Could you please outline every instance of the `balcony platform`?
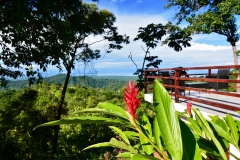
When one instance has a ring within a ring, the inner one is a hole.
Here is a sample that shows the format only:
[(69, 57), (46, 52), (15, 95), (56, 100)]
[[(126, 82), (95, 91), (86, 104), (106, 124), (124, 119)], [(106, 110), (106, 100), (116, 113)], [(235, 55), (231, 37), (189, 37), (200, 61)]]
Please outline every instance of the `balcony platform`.
[[(197, 108), (198, 108), (206, 119), (209, 119), (209, 115), (213, 115), (211, 116), (217, 115), (220, 117), (225, 117), (227, 113), (228, 114), (231, 114), (235, 119), (239, 119), (240, 121), (240, 114), (239, 114), (236, 112), (229, 110), (219, 108), (201, 103), (193, 102), (192, 100), (192, 107)], [(240, 98), (227, 96), (214, 94), (202, 93), (191, 91), (190, 97), (194, 97), (194, 98), (216, 101), (221, 101), (221, 103), (229, 104), (237, 106), (240, 108)], [(174, 98), (173, 96), (172, 98), (173, 102), (175, 107), (177, 111), (182, 112), (187, 109), (187, 104), (188, 100), (184, 99), (180, 99), (180, 103), (175, 103)], [(149, 93), (150, 94), (145, 94), (144, 97), (145, 101), (147, 101), (151, 103), (153, 103), (153, 94)], [(232, 145), (230, 145), (230, 151), (236, 155), (236, 156), (240, 157), (240, 152)], [(236, 159), (231, 156), (230, 156), (229, 160), (234, 160)]]
[[(220, 102), (226, 104), (237, 106), (239, 106), (239, 110), (240, 108), (240, 98), (227, 96), (215, 94), (204, 93), (192, 91), (191, 92), (189, 96), (190, 97), (191, 97), (199, 99), (210, 100), (216, 102)], [(240, 119), (240, 114), (234, 111), (223, 109), (197, 102), (191, 101), (194, 108), (199, 108), (200, 111), (205, 115), (217, 115), (220, 117), (225, 117), (227, 113), (228, 114), (231, 114), (234, 118), (239, 119)], [(182, 99), (180, 97), (180, 103), (175, 103), (174, 98), (174, 96), (172, 97), (174, 105), (177, 111), (183, 112), (186, 109), (187, 103), (190, 100)], [(152, 103), (153, 103), (153, 94), (149, 93), (150, 94), (145, 94), (144, 99), (149, 102)]]

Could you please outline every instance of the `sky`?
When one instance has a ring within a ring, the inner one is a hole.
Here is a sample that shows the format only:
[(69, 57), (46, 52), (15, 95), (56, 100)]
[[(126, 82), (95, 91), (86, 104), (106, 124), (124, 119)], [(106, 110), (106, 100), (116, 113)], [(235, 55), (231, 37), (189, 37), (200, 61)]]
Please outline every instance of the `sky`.
[[(129, 56), (130, 52), (139, 69), (141, 68), (144, 56), (144, 52), (142, 48), (146, 48), (145, 44), (140, 41), (132, 41), (137, 35), (139, 27), (145, 27), (152, 22), (156, 24), (160, 23), (165, 24), (169, 21), (173, 21), (175, 9), (164, 10), (165, 0), (99, 0), (98, 5), (100, 9), (106, 9), (113, 13), (116, 17), (115, 27), (116, 25), (120, 34), (125, 34), (130, 36), (130, 44), (126, 45), (125, 44), (121, 50), (114, 50), (111, 54), (106, 54), (104, 48), (107, 43), (99, 43), (91, 47), (101, 50), (102, 57), (92, 63), (98, 75), (132, 75), (136, 71), (136, 67), (128, 56)], [(227, 65), (233, 65), (233, 55), (231, 45), (226, 41), (226, 37), (216, 34), (201, 34), (192, 36), (191, 47), (187, 48), (183, 48), (182, 52), (177, 52), (165, 45), (163, 46), (159, 44), (156, 48), (150, 50), (151, 55), (159, 56), (162, 62), (158, 68), (187, 67), (204, 66)], [(73, 71), (73, 75), (83, 74), (81, 63), (79, 64), (76, 70)], [(94, 42), (95, 38), (89, 38), (88, 42)], [(240, 25), (240, 17), (237, 17), (238, 24)], [(180, 24), (183, 26), (187, 24)], [(240, 42), (239, 47), (240, 49)]]
[[(93, 49), (101, 49), (101, 58), (91, 63), (86, 70), (86, 74), (94, 72), (98, 75), (107, 75), (128, 76), (132, 75), (136, 71), (136, 67), (128, 56), (131, 52), (133, 59), (139, 68), (141, 68), (144, 56), (144, 52), (142, 48), (146, 48), (145, 44), (140, 41), (132, 41), (137, 36), (139, 27), (145, 27), (152, 22), (156, 24), (160, 23), (165, 24), (169, 21), (173, 21), (175, 13), (175, 9), (164, 9), (164, 6), (167, 0), (100, 0), (97, 4), (100, 9), (106, 9), (113, 13), (116, 17), (115, 27), (117, 26), (119, 34), (125, 34), (130, 36), (130, 44), (126, 45), (125, 44), (121, 50), (113, 50), (113, 52), (109, 54), (105, 53), (106, 42), (97, 43), (92, 46)], [(177, 52), (165, 45), (159, 44), (155, 49), (151, 49), (150, 52), (152, 56), (157, 56), (163, 61), (158, 68), (190, 67), (201, 66), (230, 65), (233, 65), (233, 55), (231, 45), (226, 41), (226, 37), (216, 34), (204, 35), (200, 34), (192, 36), (191, 47), (187, 48), (183, 48), (182, 52)], [(55, 66), (49, 66), (47, 72), (43, 73), (43, 77), (55, 75), (61, 73)], [(76, 68), (72, 72), (72, 76), (83, 75), (83, 64), (76, 63)], [(95, 42), (99, 37), (91, 37), (86, 40), (90, 43)], [(238, 23), (240, 27), (240, 17), (237, 17)], [(183, 27), (187, 25), (183, 23), (179, 26)], [(93, 2), (89, 0), (85, 0), (85, 2)], [(240, 42), (238, 47), (240, 50)]]

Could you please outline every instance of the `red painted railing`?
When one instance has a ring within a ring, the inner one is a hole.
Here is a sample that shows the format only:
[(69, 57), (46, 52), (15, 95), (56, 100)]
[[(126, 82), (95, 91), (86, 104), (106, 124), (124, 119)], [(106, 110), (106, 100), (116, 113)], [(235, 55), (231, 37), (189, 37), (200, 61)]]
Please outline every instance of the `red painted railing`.
[[(224, 103), (207, 100), (199, 99), (189, 96), (186, 95), (188, 94), (182, 95), (180, 94), (179, 90), (199, 91), (200, 92), (210, 93), (239, 98), (239, 103), (240, 101), (240, 93), (223, 91), (214, 91), (209, 89), (201, 88), (196, 88), (179, 85), (181, 80), (182, 81), (193, 82), (199, 81), (197, 82), (220, 82), (236, 84), (229, 87), (236, 88), (240, 88), (240, 80), (238, 79), (235, 80), (231, 79), (226, 79), (206, 78), (205, 76), (211, 76), (212, 74), (212, 70), (225, 69), (240, 69), (240, 65), (231, 65), (227, 66), (209, 66), (199, 67), (177, 68), (166, 68), (152, 69), (144, 70), (144, 81), (145, 93), (147, 93), (153, 89), (151, 86), (153, 78), (161, 79), (172, 80), (173, 84), (162, 84), (166, 87), (175, 89), (174, 90), (174, 92), (170, 93), (175, 98), (175, 102), (177, 102), (178, 103), (180, 98), (181, 98), (205, 104), (210, 105), (217, 107), (234, 111), (236, 111), (240, 110), (240, 106), (225, 104)], [(157, 74), (160, 71), (170, 71), (174, 72), (174, 74), (170, 76), (162, 76)], [(185, 70), (189, 73), (190, 72), (196, 72), (196, 70), (200, 70), (205, 72), (206, 73), (183, 74), (182, 73), (183, 70)], [(205, 77), (203, 78), (191, 77), (193, 76), (203, 76)], [(233, 73), (231, 74), (236, 76), (240, 75), (239, 73)], [(156, 74), (152, 74), (152, 73), (156, 73)]]

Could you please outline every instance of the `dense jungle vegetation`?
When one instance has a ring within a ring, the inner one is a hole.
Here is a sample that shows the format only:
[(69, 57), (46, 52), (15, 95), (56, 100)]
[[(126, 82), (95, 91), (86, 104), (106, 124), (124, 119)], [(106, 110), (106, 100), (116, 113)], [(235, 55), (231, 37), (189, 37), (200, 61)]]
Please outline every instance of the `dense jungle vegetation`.
[[(62, 89), (61, 85), (44, 82), (43, 84), (39, 84), (19, 90), (6, 90), (0, 92), (0, 152), (0, 159), (5, 160), (15, 160), (32, 159), (36, 160), (47, 159), (51, 159), (51, 153), (53, 134), (53, 127), (44, 127), (33, 131), (33, 128), (37, 125), (54, 120), (56, 115), (58, 102), (60, 98)], [(109, 137), (114, 137), (115, 135), (107, 125), (85, 124), (81, 125), (62, 125), (59, 135), (59, 140), (58, 159), (98, 159), (110, 154), (118, 153), (118, 149), (104, 148), (92, 150), (82, 151), (82, 149), (92, 144), (109, 140)], [(125, 104), (123, 100), (123, 87), (118, 90), (107, 88), (99, 89), (101, 88), (85, 87), (80, 86), (69, 87), (67, 90), (66, 99), (64, 104), (63, 119), (70, 116), (73, 117), (75, 112), (83, 109), (96, 107), (99, 102), (107, 101), (125, 108)], [(144, 112), (146, 112), (147, 103), (143, 102), (141, 105), (141, 109), (138, 110), (138, 115), (143, 114), (143, 108), (145, 108)]]
[[(110, 88), (116, 90), (120, 89), (121, 88), (130, 80), (135, 80), (138, 78), (135, 76), (91, 76), (93, 77), (85, 76), (71, 76), (69, 80), (69, 81), (68, 85), (73, 86), (74, 84), (74, 86), (78, 85), (83, 86), (97, 88)], [(29, 82), (28, 80), (24, 80), (12, 81), (9, 80), (6, 86), (1, 88), (0, 89), (0, 90), (17, 89), (21, 89), (29, 86)], [(47, 77), (43, 79), (46, 82), (51, 84), (54, 83), (59, 85), (63, 85), (65, 80), (66, 76), (65, 74), (59, 74), (51, 77)]]
[[(192, 34), (207, 34), (214, 33), (225, 36), (227, 41), (231, 44), (233, 51), (234, 64), (237, 64), (236, 44), (240, 38), (236, 18), (240, 13), (238, 0), (229, 0), (217, 1), (199, 0), (192, 3), (188, 1), (168, 0), (165, 8), (177, 7), (175, 18), (177, 23), (171, 21), (167, 23), (149, 24), (145, 27), (139, 25), (138, 35), (134, 38), (118, 32), (118, 28), (115, 24), (116, 18), (112, 11), (98, 8), (98, 4), (88, 2), (98, 2), (98, 0), (92, 0), (86, 1), (75, 0), (1, 0), (0, 5), (0, 85), (5, 87), (7, 78), (16, 78), (26, 76), (30, 82), (25, 81), (20, 84), (15, 81), (9, 82), (5, 89), (0, 92), (0, 160), (13, 160), (84, 159), (111, 159), (121, 151), (120, 149), (102, 148), (94, 150), (81, 151), (82, 149), (92, 144), (109, 141), (110, 136), (120, 140), (106, 125), (82, 124), (65, 125), (50, 127), (45, 127), (33, 130), (35, 126), (47, 122), (77, 116), (75, 112), (83, 109), (96, 107), (99, 102), (109, 102), (125, 108), (123, 100), (123, 85), (127, 82), (116, 80), (111, 81), (104, 79), (96, 81), (92, 78), (86, 77), (70, 77), (76, 67), (77, 62), (84, 64), (82, 69), (105, 54), (121, 49), (132, 41), (140, 40), (146, 45), (142, 48), (145, 54), (141, 67), (137, 66), (130, 51), (129, 57), (136, 67), (134, 75), (138, 76), (139, 87), (143, 87), (143, 70), (147, 67), (158, 68), (161, 62), (160, 57), (151, 55), (150, 51), (160, 45), (166, 45), (178, 52), (187, 47), (191, 47)], [(42, 79), (41, 72), (47, 72), (51, 67), (66, 71), (66, 75), (60, 75), (54, 80), (44, 81), (40, 84), (34, 84)], [(143, 112), (153, 120), (152, 111), (146, 102), (142, 102), (137, 116), (142, 117)], [(230, 117), (232, 130), (235, 144), (239, 144), (239, 128), (233, 128), (234, 121)], [(200, 130), (198, 137), (209, 134), (202, 133), (211, 127), (206, 127)], [(190, 24), (182, 29), (179, 24), (186, 21)], [(104, 42), (104, 47), (96, 47), (92, 44)], [(213, 157), (217, 157), (214, 148), (208, 144), (207, 149), (213, 149)], [(174, 154), (178, 150), (170, 145)], [(89, 42), (90, 37), (100, 38)], [(221, 155), (226, 156), (222, 148)], [(226, 135), (230, 135), (229, 132), (222, 132)], [(168, 125), (173, 123), (160, 123)], [(125, 124), (120, 129), (125, 129)], [(163, 117), (160, 111), (159, 117)], [(228, 128), (226, 123), (224, 129)], [(179, 138), (172, 141), (177, 142)], [(147, 146), (144, 142), (143, 148)], [(164, 106), (169, 109), (168, 105)]]

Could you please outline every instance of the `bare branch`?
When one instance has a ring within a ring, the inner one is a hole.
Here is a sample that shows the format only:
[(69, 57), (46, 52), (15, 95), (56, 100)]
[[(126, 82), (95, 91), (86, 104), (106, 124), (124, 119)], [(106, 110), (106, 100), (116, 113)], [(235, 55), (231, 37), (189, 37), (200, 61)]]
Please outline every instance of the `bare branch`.
[(137, 71), (138, 69), (137, 64), (135, 63), (132, 57), (131, 51), (128, 57), (129, 58), (130, 58), (132, 62), (133, 62), (136, 67)]
[(141, 47), (145, 53), (146, 53), (146, 52), (142, 45), (141, 46)]
[(103, 40), (96, 41), (90, 44), (89, 45), (89, 46), (96, 43), (100, 42), (105, 40), (106, 39), (101, 39)]

